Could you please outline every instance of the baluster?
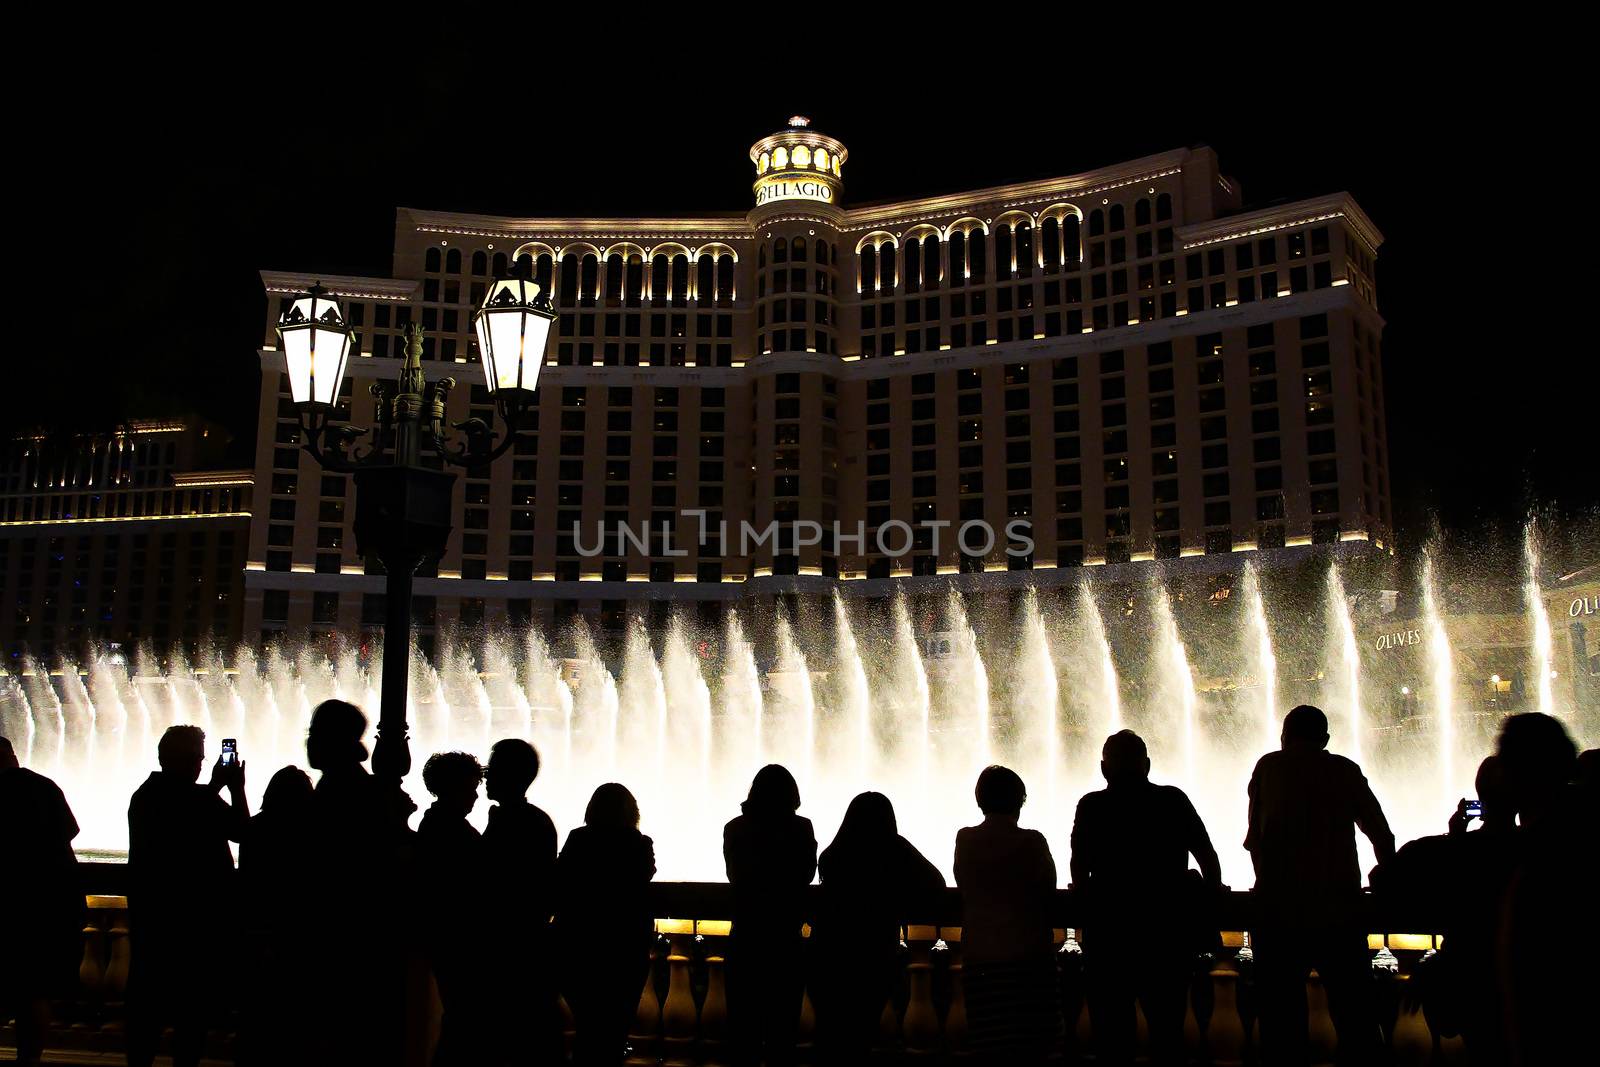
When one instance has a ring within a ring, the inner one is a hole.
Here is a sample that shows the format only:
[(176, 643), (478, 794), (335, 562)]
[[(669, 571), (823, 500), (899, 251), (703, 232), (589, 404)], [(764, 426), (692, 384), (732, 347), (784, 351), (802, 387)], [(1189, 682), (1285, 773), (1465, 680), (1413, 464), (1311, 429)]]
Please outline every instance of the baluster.
[(1215, 990), (1211, 974), (1213, 959), (1209, 953), (1195, 957), (1188, 983), (1188, 1004), (1185, 1017), (1185, 1041), (1191, 1057), (1202, 1055), (1206, 1047), (1206, 1035), (1210, 1028), (1215, 1012)]
[(707, 958), (708, 977), (706, 994), (700, 1017), (701, 1061), (707, 1067), (718, 1067), (725, 1062), (724, 1053), (727, 1036), (727, 1000), (725, 958), (719, 954)]
[(662, 1028), (665, 1064), (669, 1067), (693, 1067), (693, 1052), (698, 1016), (691, 986), (690, 959), (681, 940), (673, 946), (667, 961), (669, 974), (667, 995), (662, 1010)]
[(79, 969), (79, 981), (84, 999), (94, 1001), (99, 999), (106, 966), (104, 935), (97, 922), (99, 917), (92, 912), (83, 930), (83, 952)]
[(949, 969), (950, 986), (950, 1003), (944, 1026), (945, 1046), (952, 1058), (965, 1059), (967, 1055), (965, 1044), (968, 1030), (967, 1013), (964, 988), (964, 966), (958, 957), (952, 959)]
[(1418, 973), (1430, 961), (1420, 960), (1410, 974), (1402, 978), (1399, 973), (1399, 961), (1388, 947), (1386, 934), (1384, 942), (1372, 961), (1375, 988), (1374, 995), (1379, 1017), (1389, 1038), (1395, 1064), (1431, 1064), (1434, 1058), (1434, 1038), (1429, 1027), (1417, 992), (1420, 987)]
[(1246, 930), (1240, 936), (1243, 942), (1234, 958), (1239, 972), (1239, 978), (1236, 987), (1239, 1006), (1239, 1025), (1244, 1032), (1243, 1059), (1250, 1060), (1254, 1051), (1261, 1047), (1260, 1007), (1256, 993), (1256, 952), (1250, 945), (1250, 931)]
[(1207, 976), (1213, 985), (1214, 1007), (1204, 1037), (1204, 1058), (1215, 1064), (1238, 1064), (1244, 1061), (1246, 1038), (1239, 998), (1241, 975), (1236, 966), (1219, 960)]
[(1308, 1043), (1314, 1064), (1330, 1061), (1336, 1044), (1336, 1031), (1331, 1018), (1326, 991), (1320, 974), (1314, 971), (1308, 977), (1306, 983), (1306, 993), (1308, 1012)]
[(655, 986), (655, 962), (663, 957), (665, 937), (658, 936), (647, 972), (635, 1018), (629, 1037), (631, 1051), (625, 1062), (630, 1065), (655, 1065), (658, 1061), (657, 1052), (660, 1032), (662, 1008)]
[(562, 1055), (568, 1056), (572, 1055), (572, 1046), (578, 1035), (578, 1024), (572, 1019), (572, 1005), (567, 1003), (567, 997), (565, 993), (558, 993), (556, 997), (556, 1007), (561, 1011), (561, 1039)]
[(906, 1051), (913, 1056), (927, 1056), (936, 1054), (940, 1039), (939, 1022), (932, 997), (932, 966), (926, 928), (915, 927), (909, 932), (912, 939), (911, 960), (908, 966), (908, 1001), (902, 1024)]
[(112, 912), (108, 934), (109, 962), (106, 968), (102, 988), (106, 1000), (120, 1000), (125, 996), (131, 955), (127, 912), (125, 906)]

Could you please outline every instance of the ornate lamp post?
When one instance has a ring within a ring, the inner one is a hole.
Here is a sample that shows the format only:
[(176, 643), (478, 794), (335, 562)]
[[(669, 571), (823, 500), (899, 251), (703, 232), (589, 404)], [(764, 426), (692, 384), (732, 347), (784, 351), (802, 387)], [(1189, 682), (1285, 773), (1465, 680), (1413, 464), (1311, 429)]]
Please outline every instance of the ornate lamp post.
[[(467, 469), (485, 466), (508, 450), (533, 410), (535, 386), (545, 358), (545, 346), (555, 315), (546, 296), (526, 277), (494, 280), (474, 317), (486, 383), (507, 430), (501, 440), (481, 418), (445, 426), (445, 409), (454, 378), (425, 381), (421, 364), (422, 336), (416, 324), (405, 328), (405, 355), (397, 382), (378, 381), (369, 388), (376, 402), (376, 425), (369, 429), (330, 423), (354, 338), (336, 302), (318, 285), (293, 301), (280, 318), (277, 329), (288, 367), (292, 397), (299, 414), (305, 449), (326, 469), (354, 473), (356, 486), (355, 534), (359, 555), (381, 562), (387, 579), (380, 715), (372, 762), (376, 775), (398, 781), (410, 770), (406, 705), (408, 680), (413, 579), (419, 564), (442, 554), (451, 530), (451, 495), (456, 473), (422, 464), (424, 451)], [(366, 437), (365, 450), (351, 451)]]

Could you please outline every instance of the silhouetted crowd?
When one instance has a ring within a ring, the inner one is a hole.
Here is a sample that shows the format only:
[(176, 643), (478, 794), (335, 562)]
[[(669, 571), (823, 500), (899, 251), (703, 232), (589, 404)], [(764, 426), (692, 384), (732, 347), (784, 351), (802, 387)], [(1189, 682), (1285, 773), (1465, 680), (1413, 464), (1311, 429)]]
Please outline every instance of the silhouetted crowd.
[[(574, 1064), (620, 1065), (650, 963), (655, 855), (634, 797), (621, 783), (600, 785), (561, 848), (552, 819), (526, 799), (541, 766), (534, 747), (516, 738), (494, 744), (486, 767), (466, 752), (435, 753), (422, 769), (432, 803), (410, 831), (415, 806), (400, 788), (367, 772), (366, 716), (352, 704), (329, 700), (314, 710), (306, 757), (318, 780), (291, 766), (273, 775), (258, 814), (249, 815), (243, 762), (215, 762), (204, 785), (205, 735), (195, 726), (172, 726), (159, 741), (159, 765), (129, 802), (129, 1064), (150, 1065), (166, 1029), (174, 1065), (195, 1064), (221, 1005), (244, 1004), (237, 1058), (243, 1064), (399, 1064), (431, 1003), (429, 973), (443, 1008), (435, 1064), (565, 1064), (561, 997), (575, 1024)], [(1314, 968), (1326, 992), (1341, 1064), (1384, 1063), (1356, 831), (1368, 838), (1379, 862), (1369, 879), (1378, 899), (1428, 917), (1445, 936), (1415, 980), (1434, 1032), (1462, 1036), (1470, 1063), (1528, 1066), (1584, 1062), (1596, 1000), (1594, 940), (1600, 751), (1580, 755), (1561, 722), (1539, 713), (1510, 716), (1476, 778), (1482, 818), (1463, 801), (1443, 834), (1397, 847), (1383, 811), (1356, 762), (1328, 752), (1328, 722), (1320, 709), (1301, 705), (1284, 717), (1281, 749), (1261, 756), (1248, 782), (1248, 849), (1256, 873), (1249, 945), (1266, 1064), (1307, 1062), (1306, 980)], [(816, 1012), (816, 1064), (867, 1063), (896, 977), (904, 919), (931, 909), (946, 884), (940, 870), (899, 834), (893, 804), (877, 791), (857, 795), (821, 856), (794, 777), (778, 764), (762, 768), (722, 838), (733, 911), (726, 953), (728, 1010), (735, 1065), (792, 1065), (807, 982)], [(1219, 950), (1220, 861), (1202, 819), (1182, 789), (1152, 782), (1145, 742), (1126, 729), (1105, 740), (1101, 765), (1107, 786), (1080, 799), (1072, 831), (1070, 864), (1096, 1064), (1132, 1064), (1138, 1009), (1143, 1009), (1153, 1063), (1184, 1063), (1184, 1012), (1196, 954)], [(1019, 825), (1027, 788), (1014, 770), (991, 765), (975, 783), (982, 821), (956, 833), (953, 870), (959, 891), (968, 1045), (977, 1064), (1042, 1065), (1063, 1030), (1055, 937), (1057, 868), (1044, 835)], [(0, 737), (1, 996), (16, 1020), (19, 1062), (38, 1062), (52, 999), (72, 996), (86, 904), (71, 843), (79, 829), (59, 787), (19, 764), (9, 742)], [(481, 834), (468, 820), (482, 788), (493, 805)]]

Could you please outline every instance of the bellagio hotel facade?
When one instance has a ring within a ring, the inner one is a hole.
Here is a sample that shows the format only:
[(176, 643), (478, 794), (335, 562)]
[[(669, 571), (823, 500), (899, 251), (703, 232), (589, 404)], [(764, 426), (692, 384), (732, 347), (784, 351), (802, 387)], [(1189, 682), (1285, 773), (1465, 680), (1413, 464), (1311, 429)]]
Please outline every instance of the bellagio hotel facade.
[(844, 203), (848, 149), (799, 118), (751, 147), (752, 207), (699, 217), (491, 217), (399, 208), (391, 278), (262, 272), (268, 298), (244, 634), (355, 632), (383, 621), (382, 575), (355, 553), (353, 485), (304, 455), (273, 326), (285, 300), (317, 281), (337, 295), (359, 336), (339, 414), (364, 427), (374, 415), (368, 384), (397, 374), (403, 326), (421, 323), (425, 374), (457, 377), (449, 418), (494, 420), (478, 366), (471, 316), (496, 273), (529, 269), (559, 312), (538, 386), (537, 421), (500, 460), (457, 479), (453, 533), (445, 556), (419, 573), (416, 619), (424, 640), (440, 627), (529, 622), (555, 626), (579, 614), (611, 627), (633, 612), (658, 615), (677, 605), (711, 618), (728, 602), (777, 593), (891, 594), (957, 582), (967, 587), (1076, 583), (1089, 567), (1126, 572), (1168, 560), (1254, 553), (1264, 566), (1327, 546), (1384, 548), (1391, 522), (1374, 263), (1382, 235), (1347, 193), (1248, 211), (1210, 148), (1182, 149), (1066, 177), (854, 208)]

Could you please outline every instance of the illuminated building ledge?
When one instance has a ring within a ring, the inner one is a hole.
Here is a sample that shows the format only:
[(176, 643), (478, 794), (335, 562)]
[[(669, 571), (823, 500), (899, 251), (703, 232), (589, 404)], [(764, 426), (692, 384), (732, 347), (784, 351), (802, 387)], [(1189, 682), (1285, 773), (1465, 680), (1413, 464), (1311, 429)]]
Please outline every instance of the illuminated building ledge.
[[(961, 573), (953, 564), (940, 564), (937, 574), (868, 578), (862, 571), (842, 570), (838, 579), (818, 574), (772, 575), (768, 566), (757, 567), (753, 575), (724, 574), (719, 582), (703, 582), (690, 575), (675, 575), (671, 582), (638, 580), (606, 581), (598, 575), (582, 575), (578, 581), (557, 581), (545, 573), (532, 580), (417, 577), (415, 595), (454, 598), (482, 598), (497, 603), (512, 599), (551, 600), (620, 600), (731, 601), (779, 592), (830, 593), (835, 590), (848, 597), (880, 597), (904, 590), (910, 594), (954, 588), (980, 590), (1071, 587), (1092, 570), (1097, 579), (1113, 580), (1149, 573), (1149, 569), (1177, 565), (1192, 573), (1219, 573), (1237, 568), (1237, 552), (1207, 553), (1197, 548), (1185, 548), (1181, 560), (1136, 560), (1110, 565), (1101, 557), (1086, 559), (1080, 567), (1043, 560), (1030, 569), (1011, 571), (1005, 563), (988, 562), (983, 572)], [(348, 571), (333, 573), (316, 572), (312, 563), (298, 563), (289, 571), (265, 571), (261, 563), (253, 560), (245, 565), (245, 587), (252, 591), (274, 589), (307, 592), (384, 592), (384, 576)], [(1343, 556), (1365, 552), (1367, 541), (1349, 541), (1337, 544), (1253, 550), (1256, 566), (1268, 568), (1300, 562), (1308, 551)]]
[(269, 293), (290, 294), (303, 293), (312, 285), (320, 282), (332, 295), (341, 298), (386, 301), (409, 301), (416, 297), (422, 285), (420, 280), (397, 279), (271, 271), (259, 271), (262, 282)]
[(254, 472), (250, 470), (228, 470), (224, 471), (198, 471), (175, 473), (172, 476), (174, 487), (193, 488), (248, 486), (254, 485)]
[(247, 511), (192, 513), (160, 515), (111, 516), (0, 521), (0, 527), (27, 527), (73, 525), (118, 522), (151, 522), (208, 519), (230, 519), (235, 518), (250, 519), (251, 513)]
[(1189, 226), (1179, 228), (1176, 235), (1182, 250), (1186, 251), (1210, 245), (1339, 218), (1343, 218), (1374, 253), (1384, 241), (1382, 233), (1346, 191), (1325, 196), (1251, 212), (1227, 216)]

